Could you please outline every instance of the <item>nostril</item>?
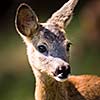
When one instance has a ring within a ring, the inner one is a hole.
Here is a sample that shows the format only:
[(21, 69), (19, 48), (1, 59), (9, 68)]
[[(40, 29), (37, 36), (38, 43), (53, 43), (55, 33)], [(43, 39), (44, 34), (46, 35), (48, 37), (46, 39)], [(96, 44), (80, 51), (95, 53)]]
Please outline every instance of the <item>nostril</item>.
[(66, 70), (66, 66), (62, 66), (61, 68), (62, 72), (64, 70)]
[(54, 76), (57, 76), (62, 79), (67, 78), (70, 73), (70, 66), (69, 65), (67, 66), (62, 66), (57, 68), (54, 74)]

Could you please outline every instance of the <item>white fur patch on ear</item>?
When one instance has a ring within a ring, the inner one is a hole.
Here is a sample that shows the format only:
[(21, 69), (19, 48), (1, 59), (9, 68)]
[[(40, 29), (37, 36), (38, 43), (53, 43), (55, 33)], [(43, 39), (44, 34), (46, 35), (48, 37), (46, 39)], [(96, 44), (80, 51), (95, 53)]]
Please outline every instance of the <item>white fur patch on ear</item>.
[(20, 34), (25, 35), (23, 36), (31, 37), (37, 29), (38, 27), (38, 19), (35, 13), (31, 8), (31, 7), (24, 3), (22, 3), (18, 8), (16, 13), (15, 24), (16, 28), (19, 33)]

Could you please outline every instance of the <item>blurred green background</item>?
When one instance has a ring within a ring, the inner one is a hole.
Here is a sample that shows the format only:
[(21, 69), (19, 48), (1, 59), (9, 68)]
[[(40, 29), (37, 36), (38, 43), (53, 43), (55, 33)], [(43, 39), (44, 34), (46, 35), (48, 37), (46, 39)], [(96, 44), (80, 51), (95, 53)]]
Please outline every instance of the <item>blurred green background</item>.
[[(15, 30), (14, 21), (16, 10), (19, 4), (23, 2), (25, 2), (31, 6), (34, 10), (39, 18), (40, 22), (45, 22), (51, 15), (54, 12), (60, 8), (67, 0), (45, 0), (47, 1), (41, 0), (42, 1), (36, 0), (8, 0), (4, 1), (4, 0), (0, 3), (0, 100), (34, 100), (34, 92), (35, 80), (26, 56), (26, 50), (25, 46), (20, 37)], [(71, 50), (71, 54), (70, 61), (72, 68), (72, 74), (93, 74), (100, 75), (100, 0), (80, 0), (74, 12), (74, 16), (70, 24), (66, 29), (67, 34), (68, 38), (72, 41), (73, 44)]]

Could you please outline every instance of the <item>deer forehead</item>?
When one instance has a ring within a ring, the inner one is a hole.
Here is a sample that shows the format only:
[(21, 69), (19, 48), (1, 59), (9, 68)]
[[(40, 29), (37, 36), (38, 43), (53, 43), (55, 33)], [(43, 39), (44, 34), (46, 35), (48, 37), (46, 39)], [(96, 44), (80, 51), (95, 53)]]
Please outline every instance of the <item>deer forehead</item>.
[(56, 46), (58, 43), (60, 45), (61, 44), (66, 40), (68, 39), (65, 37), (65, 31), (61, 29), (60, 28), (55, 26), (56, 25), (52, 25), (48, 24), (50, 25), (46, 24), (48, 25), (42, 24), (41, 24), (36, 34), (35, 35), (32, 40), (34, 45), (36, 46), (38, 42), (44, 42), (48, 44), (49, 45), (55, 44), (56, 42)]

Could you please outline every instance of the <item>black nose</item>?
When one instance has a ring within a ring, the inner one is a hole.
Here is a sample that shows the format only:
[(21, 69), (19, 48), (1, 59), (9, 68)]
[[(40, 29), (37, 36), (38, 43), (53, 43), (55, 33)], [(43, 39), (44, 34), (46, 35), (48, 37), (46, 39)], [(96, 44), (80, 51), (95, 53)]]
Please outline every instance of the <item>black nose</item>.
[(70, 73), (70, 66), (69, 65), (67, 66), (62, 66), (57, 68), (54, 74), (54, 76), (55, 76), (61, 79), (66, 79)]

